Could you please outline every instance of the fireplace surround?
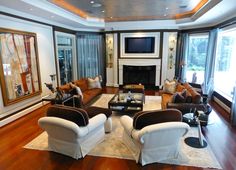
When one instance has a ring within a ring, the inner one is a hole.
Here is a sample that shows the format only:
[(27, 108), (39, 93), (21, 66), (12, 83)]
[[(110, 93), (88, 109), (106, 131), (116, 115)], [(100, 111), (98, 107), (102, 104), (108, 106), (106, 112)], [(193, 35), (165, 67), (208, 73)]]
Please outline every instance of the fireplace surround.
[(155, 65), (153, 66), (137, 66), (123, 65), (123, 85), (130, 84), (141, 84), (145, 86), (147, 89), (147, 87), (151, 87), (155, 86), (155, 75), (156, 71)]

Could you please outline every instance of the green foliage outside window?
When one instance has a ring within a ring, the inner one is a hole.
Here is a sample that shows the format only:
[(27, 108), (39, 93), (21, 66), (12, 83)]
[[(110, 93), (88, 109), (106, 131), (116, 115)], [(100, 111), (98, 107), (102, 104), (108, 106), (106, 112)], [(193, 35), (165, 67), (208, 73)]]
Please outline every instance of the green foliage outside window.
[(205, 65), (206, 57), (208, 42), (208, 37), (190, 37), (189, 46), (189, 50), (187, 60), (187, 66), (188, 70), (193, 71), (204, 71), (205, 69)]

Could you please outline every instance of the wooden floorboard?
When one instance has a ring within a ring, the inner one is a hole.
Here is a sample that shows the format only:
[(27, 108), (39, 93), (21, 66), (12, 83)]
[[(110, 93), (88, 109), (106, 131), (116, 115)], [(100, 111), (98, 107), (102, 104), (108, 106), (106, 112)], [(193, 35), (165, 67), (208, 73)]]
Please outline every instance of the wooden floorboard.
[[(53, 152), (24, 149), (23, 146), (25, 145), (37, 136), (42, 132), (37, 123), (38, 119), (44, 116), (46, 110), (49, 105), (47, 105), (5, 126), (0, 129), (0, 170), (71, 170), (76, 169), (85, 170), (89, 169), (94, 170), (129, 170), (127, 169), (136, 170), (140, 169), (145, 170), (157, 169), (174, 170), (200, 170), (204, 168), (182, 166), (159, 164), (151, 164), (143, 167), (139, 164), (136, 164), (135, 161), (122, 159), (88, 156), (83, 159), (78, 160)], [(236, 129), (230, 126), (227, 119), (227, 113), (216, 104), (215, 103), (211, 103), (213, 110), (210, 116), (210, 120), (211, 124), (202, 128), (204, 135), (207, 139), (208, 143), (222, 167), (223, 169), (227, 170), (236, 169)], [(116, 88), (107, 88), (102, 92), (107, 93), (115, 93), (119, 90)], [(159, 95), (158, 91), (146, 90), (146, 95)]]

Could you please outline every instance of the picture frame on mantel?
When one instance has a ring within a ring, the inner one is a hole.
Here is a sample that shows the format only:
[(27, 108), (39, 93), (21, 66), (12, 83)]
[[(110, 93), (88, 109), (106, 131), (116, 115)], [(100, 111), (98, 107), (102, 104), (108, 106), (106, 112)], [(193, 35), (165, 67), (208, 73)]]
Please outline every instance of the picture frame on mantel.
[(39, 65), (38, 56), (37, 37), (35, 33), (14, 30), (2, 28), (0, 28), (0, 75), (1, 79), (0, 81), (3, 100), (4, 106), (7, 106), (30, 98), (37, 95), (40, 95), (42, 91), (41, 86), (40, 70)]

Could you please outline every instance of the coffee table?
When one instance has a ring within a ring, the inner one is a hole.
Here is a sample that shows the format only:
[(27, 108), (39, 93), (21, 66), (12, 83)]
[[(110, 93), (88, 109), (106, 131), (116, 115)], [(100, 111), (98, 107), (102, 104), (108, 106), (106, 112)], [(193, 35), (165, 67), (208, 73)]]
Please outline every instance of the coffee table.
[(142, 111), (143, 110), (143, 106), (145, 95), (142, 93), (124, 93), (120, 92), (116, 94), (115, 94), (113, 98), (108, 102), (108, 108), (114, 111), (117, 111), (125, 113), (129, 112), (133, 113), (134, 112)]

